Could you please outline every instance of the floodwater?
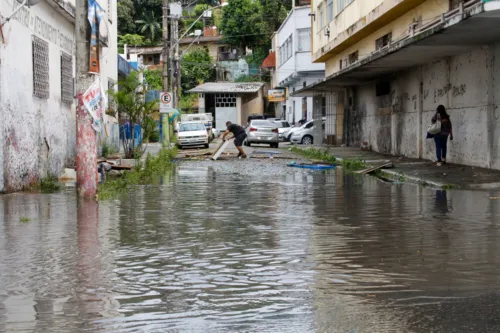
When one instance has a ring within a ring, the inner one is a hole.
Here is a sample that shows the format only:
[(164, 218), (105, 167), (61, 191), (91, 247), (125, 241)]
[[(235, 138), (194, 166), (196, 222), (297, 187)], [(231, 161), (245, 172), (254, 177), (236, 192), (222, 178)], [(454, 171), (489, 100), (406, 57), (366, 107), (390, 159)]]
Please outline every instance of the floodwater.
[(117, 201), (77, 204), (73, 191), (49, 195), (19, 194), (0, 196), (0, 332), (340, 332), (344, 333), (379, 332), (500, 332), (500, 200), (489, 199), (496, 193), (456, 191), (449, 192), (409, 185), (390, 185), (367, 176), (344, 174), (340, 171), (312, 173), (301, 171), (270, 175), (256, 171), (254, 175), (220, 174), (201, 163), (199, 167), (181, 166), (160, 185), (138, 187)]

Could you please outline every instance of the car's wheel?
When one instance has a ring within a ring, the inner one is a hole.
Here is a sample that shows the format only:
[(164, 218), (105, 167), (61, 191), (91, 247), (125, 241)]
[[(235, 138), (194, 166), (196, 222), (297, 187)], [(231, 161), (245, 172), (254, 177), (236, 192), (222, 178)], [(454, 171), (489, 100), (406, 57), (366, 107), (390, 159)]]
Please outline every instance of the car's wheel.
[(271, 148), (279, 148), (279, 143), (273, 143), (275, 144), (271, 144)]
[(209, 148), (209, 144), (205, 144), (204, 146), (207, 150)]
[(250, 145), (252, 144), (248, 141), (245, 141), (245, 145), (248, 147), (252, 146)]
[(290, 142), (291, 140), (291, 138), (292, 134), (290, 134), (286, 139), (287, 142)]
[(178, 149), (183, 149), (183, 146), (181, 145), (177, 145)]
[(303, 137), (301, 143), (305, 145), (308, 145), (313, 144), (313, 138), (311, 136), (307, 135)]

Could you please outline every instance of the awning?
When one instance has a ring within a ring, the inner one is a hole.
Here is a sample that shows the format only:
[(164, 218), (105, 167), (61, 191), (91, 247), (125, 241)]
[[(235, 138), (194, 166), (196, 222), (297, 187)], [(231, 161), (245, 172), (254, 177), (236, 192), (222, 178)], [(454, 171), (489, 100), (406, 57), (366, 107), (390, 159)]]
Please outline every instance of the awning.
[(411, 37), (407, 37), (373, 53), (344, 69), (328, 77), (324, 81), (306, 87), (290, 95), (294, 97), (309, 97), (319, 93), (341, 91), (346, 87), (362, 84), (420, 65), (447, 57), (464, 53), (477, 46), (490, 44), (500, 40), (500, 1), (491, 1), (486, 3), (470, 1), (471, 5), (462, 12), (452, 15), (423, 31)]
[(264, 60), (261, 66), (263, 68), (275, 68), (276, 66), (276, 54), (273, 50), (273, 52), (270, 52), (269, 54)]

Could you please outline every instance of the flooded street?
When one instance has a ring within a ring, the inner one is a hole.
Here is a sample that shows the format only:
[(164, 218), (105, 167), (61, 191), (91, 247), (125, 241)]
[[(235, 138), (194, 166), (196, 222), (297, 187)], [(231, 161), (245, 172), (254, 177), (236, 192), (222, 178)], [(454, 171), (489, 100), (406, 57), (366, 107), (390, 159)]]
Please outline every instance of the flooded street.
[(396, 185), (384, 183), (375, 178), (334, 171), (314, 173), (273, 167), (259, 169), (257, 161), (248, 161), (246, 172), (234, 173), (222, 163), (183, 163), (158, 185), (138, 187), (118, 200), (78, 206), (73, 190), (55, 194), (17, 194), (0, 196), (0, 332), (349, 332), (500, 332), (500, 200), (490, 200), (496, 193), (461, 191), (443, 191), (406, 184)]

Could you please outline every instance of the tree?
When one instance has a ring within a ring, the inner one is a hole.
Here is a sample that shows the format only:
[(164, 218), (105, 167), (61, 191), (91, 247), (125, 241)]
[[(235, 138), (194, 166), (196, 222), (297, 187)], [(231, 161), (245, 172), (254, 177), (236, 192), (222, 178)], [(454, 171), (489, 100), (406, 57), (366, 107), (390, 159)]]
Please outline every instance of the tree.
[(127, 120), (130, 132), (130, 136), (124, 134), (122, 142), (124, 148), (125, 154), (127, 158), (134, 158), (143, 154), (142, 143), (137, 147), (135, 145), (135, 125), (139, 125), (143, 129), (145, 129), (143, 137), (146, 141), (151, 133), (151, 122), (153, 110), (155, 102), (146, 102), (144, 96), (146, 92), (140, 80), (136, 71), (132, 71), (127, 77), (119, 80), (118, 84), (120, 88), (117, 92), (112, 89), (108, 92), (112, 101), (113, 101), (122, 117)]
[(183, 91), (187, 91), (208, 80), (212, 77), (214, 72), (213, 61), (209, 54), (207, 49), (202, 48), (198, 48), (185, 54), (181, 60), (181, 69), (182, 75), (181, 80), (181, 84)]
[(145, 82), (146, 81), (148, 85), (148, 89), (153, 90), (161, 90), (162, 88), (162, 70), (160, 69), (148, 69), (144, 71)]
[(270, 36), (266, 30), (266, 25), (263, 15), (261, 3), (254, 0), (231, 0), (227, 6), (223, 7), (223, 11), (220, 30), (223, 32), (225, 42), (230, 44), (239, 46), (244, 52), (247, 47), (252, 49), (258, 47), (268, 41)]
[(135, 34), (127, 34), (122, 36), (118, 36), (118, 45), (119, 53), (123, 53), (123, 51), (124, 45), (133, 46), (141, 46), (145, 44), (143, 36)]
[(156, 17), (154, 11), (149, 12), (144, 14), (142, 19), (135, 22), (136, 24), (140, 25), (139, 30), (142, 34), (146, 34), (149, 35), (150, 41), (155, 42), (156, 32), (161, 30), (161, 26)]
[(135, 12), (134, 4), (132, 0), (121, 0), (117, 2), (118, 31), (120, 35), (134, 33), (136, 30), (136, 26), (134, 20)]
[[(192, 12), (188, 14), (186, 11), (184, 15), (185, 17), (181, 23), (181, 29), (183, 32), (191, 26), (204, 12), (210, 8), (212, 7), (206, 4), (197, 4), (194, 8)], [(191, 33), (198, 29), (199, 30), (203, 30), (204, 26), (204, 22), (201, 18), (191, 29), (189, 32)]]

